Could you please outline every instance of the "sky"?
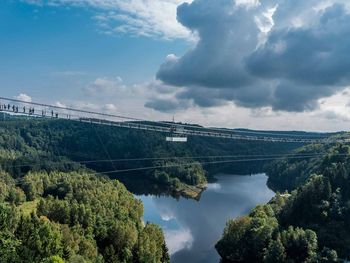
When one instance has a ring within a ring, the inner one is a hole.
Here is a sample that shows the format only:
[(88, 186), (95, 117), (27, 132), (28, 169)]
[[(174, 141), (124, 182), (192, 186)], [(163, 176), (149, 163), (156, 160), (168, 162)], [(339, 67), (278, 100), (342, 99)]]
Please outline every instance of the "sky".
[(153, 120), (172, 120), (201, 124), (207, 126), (277, 130), (335, 131), (350, 129), (350, 3), (346, 0), (108, 0), (1, 0), (0, 5), (0, 84), (1, 96), (124, 115)]

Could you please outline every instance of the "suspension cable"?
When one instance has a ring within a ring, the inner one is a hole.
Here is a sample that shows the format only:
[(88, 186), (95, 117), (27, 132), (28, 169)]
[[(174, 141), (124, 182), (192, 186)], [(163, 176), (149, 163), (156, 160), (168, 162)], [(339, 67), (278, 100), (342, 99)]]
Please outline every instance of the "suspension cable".
[[(278, 160), (291, 159), (313, 158), (315, 156), (305, 156), (301, 157), (291, 157), (269, 158), (265, 158), (245, 159), (233, 160), (219, 161), (197, 162), (192, 162), (183, 164), (163, 165), (155, 166), (143, 167), (126, 169), (113, 171), (91, 173), (91, 175), (107, 174), (122, 173), (137, 171), (149, 170), (160, 169), (172, 168), (188, 166), (199, 164), (204, 165), (214, 164), (233, 163), (251, 162), (264, 161)], [(345, 154), (338, 154), (341, 155), (347, 155)], [(332, 155), (335, 156), (337, 155)]]
[[(123, 169), (100, 172), (84, 173), (90, 175), (101, 175), (116, 174), (132, 172), (151, 170), (173, 168), (190, 166), (199, 164), (203, 166), (213, 164), (227, 164), (253, 162), (271, 161), (291, 159), (308, 159), (323, 156), (321, 155), (306, 155), (302, 156), (290, 156), (278, 157), (256, 158), (244, 159), (224, 160), (220, 161), (190, 162), (184, 163), (170, 164), (150, 166), (139, 167), (135, 168)], [(349, 154), (332, 154), (332, 156), (349, 156)], [(24, 177), (17, 179), (19, 181), (24, 179)], [(329, 154), (323, 154), (325, 156)]]
[[(287, 157), (316, 157), (328, 155), (328, 153), (293, 153), (291, 154), (266, 154), (244, 155), (227, 155), (207, 156), (209, 155), (203, 156), (196, 156), (192, 157), (188, 156), (161, 157), (132, 158), (108, 159), (93, 160), (73, 161), (59, 161), (59, 164), (86, 164), (103, 163), (114, 162), (112, 163), (123, 162), (133, 162), (150, 161), (179, 160), (183, 160), (218, 159), (234, 158), (259, 157), (282, 157), (280, 158)], [(26, 163), (28, 164), (11, 165), (10, 167), (14, 168), (27, 167), (36, 167), (42, 164), (36, 163), (38, 164)], [(346, 154), (336, 154), (339, 155), (348, 155)], [(58, 157), (67, 157), (65, 156), (55, 156)]]

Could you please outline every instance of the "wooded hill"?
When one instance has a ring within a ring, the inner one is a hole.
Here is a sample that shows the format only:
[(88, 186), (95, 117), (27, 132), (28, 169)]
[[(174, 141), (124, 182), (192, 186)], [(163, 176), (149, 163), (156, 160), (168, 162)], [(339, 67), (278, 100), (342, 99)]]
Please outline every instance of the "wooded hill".
[[(276, 189), (284, 193), (278, 194), (269, 204), (255, 208), (250, 215), (228, 222), (221, 240), (217, 243), (216, 247), (220, 255), (229, 262), (337, 262), (350, 257), (350, 229), (349, 225), (350, 219), (350, 145), (338, 144), (312, 145), (300, 148), (295, 152), (300, 153), (311, 152), (326, 153), (325, 155), (305, 160), (288, 159), (276, 161), (267, 168), (269, 172), (269, 182)], [(284, 192), (287, 188), (290, 192)]]

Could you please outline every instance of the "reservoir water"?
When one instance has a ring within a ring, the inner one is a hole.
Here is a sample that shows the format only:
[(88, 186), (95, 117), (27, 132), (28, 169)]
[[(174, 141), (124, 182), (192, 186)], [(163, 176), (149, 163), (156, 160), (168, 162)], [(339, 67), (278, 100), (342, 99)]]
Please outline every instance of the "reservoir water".
[(267, 179), (266, 175), (260, 174), (249, 176), (226, 175), (222, 174), (216, 176), (217, 182), (208, 185), (207, 190), (203, 192), (199, 201), (189, 199), (181, 198), (177, 200), (169, 196), (157, 196), (147, 195), (138, 196), (142, 201), (144, 205), (144, 221), (158, 224), (163, 228), (171, 257), (171, 263), (217, 263), (221, 260), (214, 247), (215, 244), (220, 237), (225, 226), (227, 220), (248, 214), (251, 209), (257, 205), (266, 203), (275, 195), (266, 185)]

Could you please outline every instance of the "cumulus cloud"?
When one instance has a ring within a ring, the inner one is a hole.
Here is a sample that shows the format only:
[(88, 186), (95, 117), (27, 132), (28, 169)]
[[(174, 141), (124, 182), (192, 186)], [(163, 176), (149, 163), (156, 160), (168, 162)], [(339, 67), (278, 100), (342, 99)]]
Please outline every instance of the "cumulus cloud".
[(190, 249), (192, 245), (193, 241), (193, 237), (189, 229), (184, 229), (180, 228), (179, 230), (170, 230), (166, 229), (165, 232), (165, 237), (168, 248), (171, 255), (174, 254), (179, 251), (185, 249)]
[(105, 104), (104, 107), (105, 111), (111, 112), (115, 112), (117, 109), (117, 108), (114, 104), (108, 103), (110, 104)]
[[(117, 106), (112, 103), (101, 104), (97, 103), (82, 101), (78, 100), (72, 101), (73, 100), (69, 101), (63, 102), (57, 100), (54, 104), (55, 106), (63, 108), (74, 108), (89, 111), (93, 111), (113, 114), (118, 113), (118, 109)], [(69, 115), (72, 113), (68, 110), (62, 112), (65, 114)], [(81, 113), (80, 117), (83, 117), (84, 115), (85, 114)]]
[(29, 95), (22, 93), (17, 96), (15, 96), (15, 99), (20, 100), (26, 102), (32, 102), (32, 99)]
[(250, 108), (260, 108), (269, 107), (274, 110), (291, 111), (297, 112), (314, 110), (319, 107), (319, 99), (330, 96), (350, 85), (350, 27), (349, 2), (342, 0), (309, 0), (282, 0), (241, 1), (223, 0), (214, 1), (206, 0), (196, 0), (191, 3), (184, 3), (178, 7), (178, 21), (190, 30), (197, 33), (199, 38), (198, 44), (181, 57), (170, 55), (161, 66), (157, 74), (157, 78), (167, 84), (182, 87), (182, 91), (177, 93), (175, 97), (178, 105), (186, 105), (185, 100), (203, 107), (223, 105), (233, 102), (237, 105)]
[(118, 76), (119, 77), (113, 78), (107, 78), (103, 77), (97, 78), (94, 82), (83, 88), (83, 90), (86, 94), (94, 96), (97, 95), (104, 95), (102, 96), (110, 95), (114, 93), (119, 92), (126, 89), (127, 87), (123, 83), (123, 82), (122, 78)]
[(95, 9), (96, 13), (93, 18), (99, 26), (99, 30), (106, 34), (115, 34), (126, 33), (138, 36), (154, 37), (168, 39), (182, 38), (187, 39), (192, 39), (191, 32), (176, 21), (176, 9), (178, 5), (184, 2), (190, 2), (193, 0), (106, 0), (22, 0), (25, 2), (42, 6), (46, 5), (51, 6), (62, 6), (87, 7)]

